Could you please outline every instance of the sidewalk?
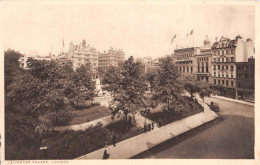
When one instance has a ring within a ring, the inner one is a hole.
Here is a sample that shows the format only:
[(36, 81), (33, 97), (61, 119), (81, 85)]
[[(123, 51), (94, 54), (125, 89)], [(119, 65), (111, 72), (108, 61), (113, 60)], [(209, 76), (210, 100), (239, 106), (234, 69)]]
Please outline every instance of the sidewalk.
[[(172, 123), (154, 130), (131, 138), (120, 142), (116, 144), (116, 147), (110, 146), (107, 147), (107, 153), (111, 155), (109, 159), (126, 159), (130, 158), (151, 148), (159, 144), (168, 140), (184, 133), (192, 129), (204, 124), (217, 118), (218, 116), (217, 114), (210, 110), (208, 106), (206, 104), (205, 107), (205, 111), (195, 115), (186, 118)], [(76, 159), (102, 159), (104, 150), (104, 148), (99, 150), (98, 150), (88, 154), (82, 156)]]
[(212, 95), (211, 97), (224, 100), (230, 101), (242, 104), (253, 106), (255, 106), (255, 104), (253, 103), (248, 102), (240, 100), (237, 100), (225, 97), (221, 96), (214, 96)]

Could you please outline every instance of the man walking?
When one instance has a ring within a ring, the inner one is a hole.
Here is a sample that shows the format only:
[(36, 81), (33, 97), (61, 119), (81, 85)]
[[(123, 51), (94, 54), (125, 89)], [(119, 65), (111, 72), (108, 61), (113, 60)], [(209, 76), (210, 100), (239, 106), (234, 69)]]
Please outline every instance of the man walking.
[(110, 154), (107, 153), (107, 146), (106, 144), (105, 149), (103, 154), (103, 158), (101, 159), (108, 159), (110, 155)]

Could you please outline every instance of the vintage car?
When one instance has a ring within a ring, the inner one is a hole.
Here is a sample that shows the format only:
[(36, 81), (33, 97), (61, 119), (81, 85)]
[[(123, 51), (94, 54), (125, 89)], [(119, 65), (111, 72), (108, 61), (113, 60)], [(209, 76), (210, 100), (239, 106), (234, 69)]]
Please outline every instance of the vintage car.
[(212, 101), (211, 102), (211, 103), (207, 105), (209, 106), (211, 110), (219, 112), (219, 105), (216, 103)]

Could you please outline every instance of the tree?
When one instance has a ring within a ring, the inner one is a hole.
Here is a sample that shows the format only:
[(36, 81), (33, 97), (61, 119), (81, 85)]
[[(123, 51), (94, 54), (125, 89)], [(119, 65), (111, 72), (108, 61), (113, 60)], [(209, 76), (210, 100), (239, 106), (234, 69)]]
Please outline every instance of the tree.
[(170, 112), (170, 107), (174, 107), (174, 104), (182, 98), (181, 94), (183, 93), (183, 86), (179, 78), (179, 76), (177, 68), (170, 57), (166, 57), (168, 58), (163, 59), (161, 64), (159, 66), (158, 73), (156, 77), (156, 82), (153, 94), (153, 98), (151, 99), (155, 100), (160, 103), (160, 102), (166, 104), (168, 112), (169, 110)]
[(122, 70), (122, 67), (120, 67), (110, 66), (106, 72), (105, 73), (103, 77), (102, 82), (103, 84), (107, 84), (108, 86), (107, 85), (106, 89), (111, 92), (114, 93), (116, 92), (118, 88), (117, 87), (121, 75), (120, 70)]
[(78, 106), (78, 102), (81, 101), (91, 99), (93, 95), (94, 85), (93, 80), (92, 82), (93, 73), (89, 64), (85, 64), (87, 65), (82, 65), (78, 68), (77, 68), (75, 73), (74, 73), (72, 78), (75, 86), (74, 91), (74, 99), (76, 103), (77, 108)]
[(19, 68), (20, 62), (19, 64), (19, 59), (23, 56), (22, 54), (16, 51), (9, 49), (8, 50), (4, 52), (4, 64), (5, 84), (5, 92), (7, 90), (7, 86), (13, 82), (13, 78), (17, 72), (17, 71), (21, 71), (21, 68)]
[(207, 82), (203, 80), (199, 81), (196, 74), (189, 74), (185, 76), (182, 79), (182, 81), (184, 85), (185, 90), (190, 93), (191, 98), (195, 97), (194, 96), (194, 94), (199, 93), (200, 97), (203, 98), (206, 96), (209, 96), (211, 93), (211, 91)]
[(132, 56), (128, 58), (128, 59), (123, 65), (122, 71), (121, 71), (119, 76), (117, 76), (118, 80), (113, 84), (116, 88), (115, 92), (116, 94), (115, 98), (113, 99), (115, 107), (113, 110), (113, 115), (122, 111), (126, 118), (127, 120), (127, 115), (130, 113), (134, 114), (135, 113), (141, 109), (139, 108), (145, 107), (145, 99), (144, 94), (146, 86), (144, 77), (141, 73), (141, 69), (140, 68), (141, 66), (139, 62), (134, 62), (134, 58)]

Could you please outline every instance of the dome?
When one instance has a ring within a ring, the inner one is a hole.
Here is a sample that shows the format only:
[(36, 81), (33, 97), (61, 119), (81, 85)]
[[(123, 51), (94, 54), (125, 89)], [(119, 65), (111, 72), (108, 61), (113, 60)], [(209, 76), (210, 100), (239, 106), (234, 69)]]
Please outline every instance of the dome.
[(210, 41), (208, 38), (208, 36), (206, 36), (206, 39), (204, 41), (204, 45), (210, 45), (211, 42)]

